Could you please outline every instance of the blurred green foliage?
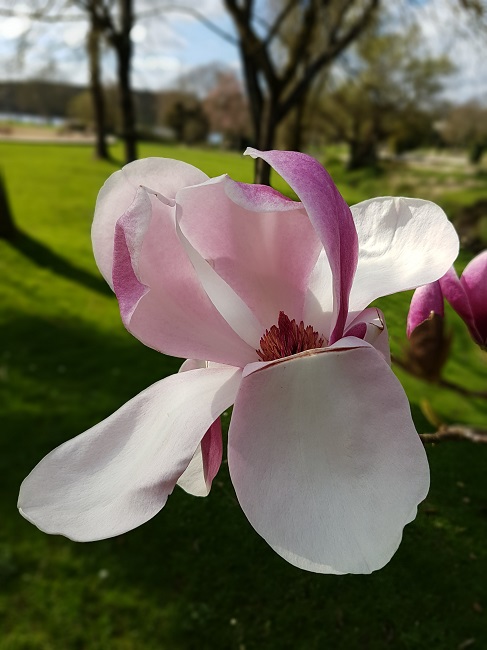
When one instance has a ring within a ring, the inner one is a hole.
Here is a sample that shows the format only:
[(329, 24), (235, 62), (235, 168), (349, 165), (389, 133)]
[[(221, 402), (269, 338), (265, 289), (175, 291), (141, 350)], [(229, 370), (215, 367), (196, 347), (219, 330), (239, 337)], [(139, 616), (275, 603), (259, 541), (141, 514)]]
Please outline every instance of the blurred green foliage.
[[(447, 443), (428, 449), (432, 473), (432, 489), (415, 522), (406, 527), (403, 543), (389, 565), (371, 576), (324, 576), (305, 573), (287, 564), (253, 531), (238, 505), (224, 464), (208, 499), (196, 499), (177, 488), (162, 513), (144, 526), (118, 538), (83, 545), (41, 533), (16, 513), (17, 490), (26, 473), (54, 446), (92, 426), (151, 383), (176, 371), (181, 362), (147, 349), (123, 329), (115, 301), (95, 267), (90, 245), (90, 227), (97, 190), (117, 165), (92, 161), (90, 148), (0, 143), (0, 154), (17, 223), (24, 234), (15, 244), (0, 242), (1, 301), (0, 320), (0, 650), (240, 650), (387, 649), (487, 647), (485, 612), (487, 605), (487, 497), (485, 475), (487, 450), (468, 443)], [(420, 431), (432, 430), (418, 406), (426, 398), (442, 419), (487, 426), (487, 403), (438, 389), (398, 372), (411, 400), (413, 414)], [(487, 386), (487, 358), (472, 344), (460, 320), (448, 310), (449, 322), (454, 331), (453, 353), (444, 373), (449, 379), (478, 390)], [(233, 154), (143, 145), (140, 154), (175, 157), (195, 164), (212, 176), (227, 172), (238, 180), (251, 181), (252, 161)], [(394, 191), (398, 172), (346, 174), (341, 162), (330, 160), (329, 166), (347, 200), (354, 202)], [(399, 355), (405, 340), (405, 321), (410, 293), (380, 300), (389, 327), (393, 353)], [(448, 191), (439, 197), (435, 173), (403, 171), (410, 195), (447, 201)], [(473, 191), (464, 183), (462, 202)]]

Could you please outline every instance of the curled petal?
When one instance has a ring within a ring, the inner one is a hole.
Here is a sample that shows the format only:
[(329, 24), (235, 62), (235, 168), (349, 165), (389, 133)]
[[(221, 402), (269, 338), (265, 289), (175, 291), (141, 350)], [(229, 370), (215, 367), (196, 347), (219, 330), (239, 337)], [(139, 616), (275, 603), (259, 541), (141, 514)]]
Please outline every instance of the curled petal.
[(468, 264), (463, 273), (460, 280), (463, 287), (468, 297), (470, 305), (475, 321), (476, 328), (480, 336), (480, 344), (487, 345), (487, 250), (478, 255)]
[(191, 262), (200, 282), (212, 304), (236, 334), (252, 348), (255, 349), (259, 341), (262, 329), (255, 315), (246, 303), (214, 269), (211, 263), (204, 258), (189, 241), (180, 229), (178, 217), (176, 220), (176, 231), (181, 244)]
[(419, 287), (414, 293), (411, 301), (407, 319), (407, 336), (410, 337), (414, 329), (429, 318), (434, 314), (444, 317), (444, 305), (443, 296), (439, 282), (436, 281), (429, 284)]
[(92, 239), (95, 259), (100, 270), (105, 279), (112, 288), (112, 272), (115, 226), (117, 221), (125, 212), (133, 201), (138, 187), (142, 185), (148, 186), (170, 199), (174, 199), (176, 192), (184, 186), (197, 184), (206, 181), (208, 176), (195, 167), (181, 161), (159, 158), (146, 158), (146, 159), (134, 161), (109, 177), (98, 194), (92, 228)]
[(248, 147), (245, 153), (255, 158), (260, 157), (276, 170), (296, 193), (305, 207), (311, 222), (321, 240), (327, 256), (333, 279), (333, 306), (334, 320), (331, 333), (325, 332), (331, 343), (339, 339), (343, 334), (347, 316), (349, 295), (358, 259), (358, 246), (357, 235), (350, 210), (328, 173), (313, 157), (297, 152), (269, 151), (262, 152)]
[[(205, 434), (188, 466), (176, 483), (187, 492), (195, 496), (207, 496), (211, 489), (212, 482), (216, 475), (220, 467), (222, 459), (222, 442), (221, 419), (217, 418), (213, 423)], [(198, 360), (188, 359), (182, 365), (179, 372), (184, 372), (208, 367), (206, 362)]]
[(246, 370), (235, 402), (229, 434), (229, 468), (238, 499), (251, 524), (278, 553), (295, 566), (320, 573), (369, 573), (382, 567), (389, 561), (400, 543), (403, 527), (415, 518), (418, 503), (425, 499), (429, 484), (429, 474), (425, 451), (414, 427), (405, 393), (381, 354), (365, 342), (350, 337), (327, 349), (265, 364), (255, 364)]
[(371, 345), (382, 354), (386, 361), (390, 365), (391, 359), (388, 333), (383, 313), (378, 308), (372, 307), (366, 309), (353, 319), (345, 332), (345, 337), (355, 336), (363, 340)]
[(113, 281), (124, 324), (131, 333), (148, 346), (170, 355), (206, 359), (242, 367), (255, 356), (255, 348), (241, 339), (215, 307), (201, 283), (193, 265), (182, 245), (176, 230), (175, 208), (165, 204), (157, 195), (140, 186), (133, 202), (117, 222), (113, 263)]
[(275, 323), (277, 316), (281, 310), (299, 322), (303, 317), (303, 303), (309, 276), (322, 246), (301, 204), (291, 200), (267, 186), (251, 185), (235, 182), (226, 175), (211, 180), (196, 187), (185, 188), (177, 194), (178, 220), (182, 233), (208, 264), (249, 307), (260, 323), (260, 332)]
[(365, 201), (351, 207), (359, 240), (359, 260), (350, 298), (350, 310), (359, 311), (365, 308), (376, 298), (433, 282), (442, 276), (452, 264), (458, 253), (459, 243), (457, 234), (441, 208), (432, 202), (417, 199), (390, 197), (383, 197)]
[(76, 541), (91, 541), (115, 536), (137, 527), (156, 515), (165, 504), (176, 483), (189, 464), (203, 436), (220, 414), (233, 403), (240, 382), (241, 370), (220, 367), (196, 370), (171, 376), (153, 385), (138, 395), (105, 420), (79, 436), (63, 444), (45, 457), (24, 481), (21, 487), (18, 506), (22, 515), (45, 532), (64, 535)]
[(460, 281), (454, 268), (452, 266), (439, 281), (442, 293), (444, 297), (458, 314), (464, 321), (469, 329), (471, 336), (477, 343), (482, 344), (482, 338), (480, 333), (477, 328), (476, 322), (467, 292), (463, 283)]

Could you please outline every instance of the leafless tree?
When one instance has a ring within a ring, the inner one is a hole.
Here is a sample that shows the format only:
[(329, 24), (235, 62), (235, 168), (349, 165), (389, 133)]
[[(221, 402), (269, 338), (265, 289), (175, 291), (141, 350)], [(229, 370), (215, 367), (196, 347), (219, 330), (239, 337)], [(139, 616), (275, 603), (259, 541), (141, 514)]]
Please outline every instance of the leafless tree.
[[(100, 42), (103, 37), (114, 50), (117, 61), (117, 78), (122, 121), (122, 136), (125, 147), (125, 161), (129, 162), (137, 158), (136, 139), (136, 123), (134, 103), (130, 81), (131, 63), (133, 50), (130, 34), (135, 22), (134, 7), (134, 0), (38, 0), (33, 2), (31, 11), (20, 14), (34, 21), (50, 23), (80, 20), (84, 17), (88, 20), (89, 26), (87, 45), (90, 73), (90, 81), (97, 127), (97, 152), (101, 157), (105, 157), (106, 151), (103, 116), (104, 112), (100, 65)], [(14, 16), (19, 15), (16, 9), (0, 6), (0, 16)], [(74, 11), (81, 10), (81, 14)]]
[[(263, 150), (274, 148), (277, 127), (288, 114), (302, 103), (318, 73), (337, 59), (348, 46), (356, 40), (374, 16), (379, 7), (380, 0), (309, 0), (305, 3), (298, 0), (280, 0), (263, 20), (258, 16), (254, 0), (224, 0), (225, 5), (235, 25), (251, 113), (255, 146)], [(257, 160), (255, 182), (269, 184), (270, 170), (262, 161)], [(293, 23), (293, 37), (285, 42), (279, 38), (284, 25), (290, 21)]]
[(117, 60), (117, 77), (122, 120), (122, 134), (125, 150), (125, 162), (131, 162), (137, 158), (137, 145), (135, 107), (130, 83), (131, 63), (133, 50), (130, 34), (135, 21), (133, 0), (72, 0), (74, 5), (83, 10), (89, 18), (90, 26), (89, 46), (90, 50), (90, 69), (95, 110), (98, 125), (104, 123), (99, 118), (97, 111), (103, 110), (101, 87), (97, 65), (98, 56), (96, 50), (97, 44), (102, 34), (115, 51)]

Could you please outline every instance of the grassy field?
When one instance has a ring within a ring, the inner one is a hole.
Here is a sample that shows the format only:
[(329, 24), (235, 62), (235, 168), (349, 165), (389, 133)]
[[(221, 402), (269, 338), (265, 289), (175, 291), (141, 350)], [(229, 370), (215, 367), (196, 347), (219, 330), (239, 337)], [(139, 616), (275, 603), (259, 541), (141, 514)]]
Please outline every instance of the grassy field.
[[(162, 513), (143, 527), (115, 539), (83, 545), (43, 534), (17, 515), (16, 501), (19, 483), (45, 453), (58, 444), (95, 424), (149, 384), (177, 370), (181, 360), (165, 357), (142, 346), (123, 329), (115, 300), (94, 267), (89, 234), (96, 193), (117, 164), (93, 162), (89, 147), (0, 143), (0, 165), (4, 170), (16, 219), (24, 234), (13, 245), (0, 241), (0, 424), (0, 650), (216, 650), (411, 649), (446, 650), (487, 648), (487, 544), (487, 450), (468, 443), (448, 443), (429, 448), (433, 487), (415, 522), (406, 527), (403, 544), (388, 566), (370, 576), (323, 576), (302, 572), (281, 560), (251, 528), (237, 503), (224, 464), (208, 499), (192, 498), (177, 488)], [(459, 204), (475, 200), (482, 192), (482, 180), (457, 174), (453, 180), (432, 172), (396, 169), (388, 174), (346, 174), (338, 160), (329, 158), (329, 167), (347, 200), (353, 202), (394, 191), (433, 199), (448, 206), (453, 192)], [(420, 431), (432, 430), (421, 414), (420, 402), (426, 398), (441, 419), (487, 426), (487, 400), (467, 399), (426, 384), (397, 371), (411, 399), (413, 413)], [(453, 352), (444, 374), (448, 379), (475, 389), (487, 389), (487, 357), (474, 346), (458, 318), (449, 311), (447, 316), (454, 333)], [(252, 162), (235, 154), (148, 146), (142, 147), (141, 155), (164, 155), (190, 161), (212, 175), (228, 172), (238, 180), (251, 181)], [(410, 293), (380, 300), (388, 322), (394, 355), (401, 354)]]

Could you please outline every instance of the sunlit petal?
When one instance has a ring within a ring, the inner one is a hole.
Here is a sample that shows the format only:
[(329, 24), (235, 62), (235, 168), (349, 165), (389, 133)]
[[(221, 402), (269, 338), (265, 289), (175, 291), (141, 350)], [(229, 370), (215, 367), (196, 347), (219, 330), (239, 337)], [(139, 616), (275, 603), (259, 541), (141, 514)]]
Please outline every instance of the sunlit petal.
[[(370, 573), (388, 563), (400, 543), (403, 527), (415, 518), (418, 503), (425, 498), (429, 484), (428, 466), (423, 446), (414, 428), (406, 395), (382, 356), (366, 343), (350, 337), (331, 349), (255, 366), (253, 372), (246, 371), (235, 404), (229, 434), (229, 468), (238, 499), (251, 524), (277, 552), (294, 565), (312, 571), (324, 573)], [(344, 347), (355, 341), (360, 345), (355, 348)]]
[(112, 287), (112, 273), (115, 226), (117, 221), (124, 213), (134, 200), (137, 189), (140, 185), (148, 186), (170, 199), (174, 199), (177, 191), (184, 186), (197, 184), (205, 181), (209, 177), (200, 170), (189, 164), (176, 160), (153, 157), (135, 161), (127, 165), (121, 170), (111, 175), (107, 180), (100, 191), (96, 203), (94, 219), (92, 227), (92, 240), (95, 259), (100, 270), (108, 284)]
[(105, 420), (79, 436), (63, 444), (46, 456), (22, 483), (19, 499), (19, 508), (24, 517), (47, 533), (64, 535), (77, 541), (88, 541), (115, 536), (141, 525), (160, 511), (177, 482), (189, 464), (203, 436), (220, 414), (233, 403), (242, 372), (233, 368), (208, 368), (174, 375), (156, 383), (138, 395)]
[(376, 298), (423, 285), (439, 279), (448, 269), (456, 258), (459, 246), (458, 236), (442, 209), (434, 203), (417, 199), (390, 197), (383, 197), (365, 201), (351, 207), (359, 239), (359, 261), (350, 297), (350, 310), (359, 311), (365, 308)]

